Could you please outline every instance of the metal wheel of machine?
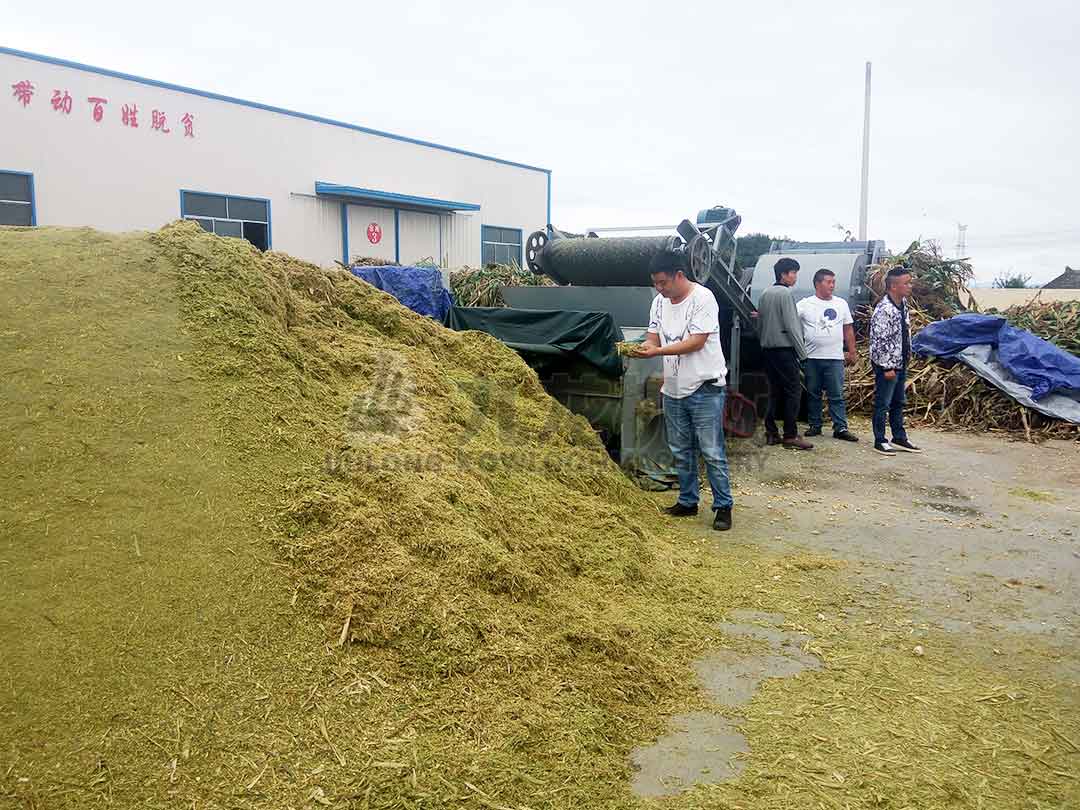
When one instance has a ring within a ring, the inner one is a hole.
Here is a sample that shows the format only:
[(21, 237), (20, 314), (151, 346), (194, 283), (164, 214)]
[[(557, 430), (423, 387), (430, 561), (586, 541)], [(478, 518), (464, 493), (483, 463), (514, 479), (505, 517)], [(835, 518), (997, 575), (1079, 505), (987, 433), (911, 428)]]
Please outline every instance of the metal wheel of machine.
[(528, 267), (531, 272), (538, 274), (543, 272), (542, 267), (539, 261), (539, 256), (548, 240), (547, 235), (544, 231), (536, 231), (529, 236), (526, 245), (526, 262)]
[(699, 283), (705, 283), (711, 277), (712, 265), (714, 259), (711, 246), (706, 237), (699, 233), (691, 239), (687, 247), (687, 251), (692, 278)]

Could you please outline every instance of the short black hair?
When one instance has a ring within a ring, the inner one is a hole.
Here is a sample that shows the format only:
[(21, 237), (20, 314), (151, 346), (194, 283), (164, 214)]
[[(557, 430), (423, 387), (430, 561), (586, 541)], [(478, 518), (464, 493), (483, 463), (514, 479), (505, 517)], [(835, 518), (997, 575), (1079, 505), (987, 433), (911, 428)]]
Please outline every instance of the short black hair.
[(885, 280), (886, 288), (890, 288), (894, 285), (894, 280), (899, 277), (905, 275), (910, 275), (910, 269), (903, 265), (897, 265), (890, 269), (888, 272)]
[(649, 275), (661, 273), (674, 277), (680, 271), (686, 274), (688, 268), (685, 253), (668, 250), (660, 250), (651, 259), (649, 265)]
[(782, 276), (786, 273), (800, 270), (800, 265), (798, 261), (791, 258), (785, 257), (777, 261), (774, 266), (775, 281), (779, 282)]
[(821, 268), (816, 271), (813, 277), (813, 283), (815, 287), (823, 280), (828, 277), (835, 277), (835, 273), (827, 268)]

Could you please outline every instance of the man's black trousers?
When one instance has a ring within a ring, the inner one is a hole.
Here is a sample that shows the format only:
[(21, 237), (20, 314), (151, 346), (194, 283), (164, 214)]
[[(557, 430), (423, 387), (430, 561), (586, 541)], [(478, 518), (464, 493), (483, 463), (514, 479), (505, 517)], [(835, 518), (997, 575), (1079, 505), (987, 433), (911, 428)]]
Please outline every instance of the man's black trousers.
[(784, 419), (783, 439), (790, 439), (798, 437), (797, 420), (802, 391), (799, 362), (794, 348), (763, 348), (763, 356), (770, 392), (765, 424), (768, 435), (779, 436), (776, 420), (778, 416)]

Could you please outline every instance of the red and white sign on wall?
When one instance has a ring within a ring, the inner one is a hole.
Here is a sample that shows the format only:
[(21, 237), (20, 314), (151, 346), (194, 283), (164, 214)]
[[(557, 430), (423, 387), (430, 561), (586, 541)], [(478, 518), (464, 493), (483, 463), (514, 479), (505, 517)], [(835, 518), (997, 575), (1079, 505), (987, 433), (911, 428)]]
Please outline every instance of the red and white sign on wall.
[(378, 223), (373, 222), (368, 225), (366, 233), (368, 239), (371, 244), (377, 244), (381, 241), (382, 235), (382, 230)]
[[(23, 79), (10, 85), (14, 102), (24, 108), (28, 107), (33, 103), (37, 86), (29, 80)], [(50, 102), (53, 110), (65, 116), (69, 116), (73, 113), (74, 100), (69, 91), (53, 88)], [(91, 96), (86, 99), (87, 108), (86, 112), (95, 123), (102, 123), (109, 100), (98, 96)], [(118, 108), (120, 124), (130, 128), (139, 128), (138, 105), (121, 102), (122, 106)], [(150, 130), (169, 135), (173, 131), (168, 125), (168, 115), (164, 110), (153, 109)], [(186, 112), (179, 118), (183, 128), (183, 138), (195, 138), (195, 118), (190, 112)]]

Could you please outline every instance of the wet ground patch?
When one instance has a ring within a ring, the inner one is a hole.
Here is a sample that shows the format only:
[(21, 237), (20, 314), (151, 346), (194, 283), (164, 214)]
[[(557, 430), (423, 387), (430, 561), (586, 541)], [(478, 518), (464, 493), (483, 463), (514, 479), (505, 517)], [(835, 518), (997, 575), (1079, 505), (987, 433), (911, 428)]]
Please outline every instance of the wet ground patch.
[[(711, 700), (729, 714), (749, 704), (761, 683), (766, 679), (792, 677), (805, 670), (818, 670), (821, 666), (821, 660), (806, 649), (811, 638), (808, 634), (783, 630), (784, 617), (779, 614), (752, 610), (735, 610), (730, 615), (731, 621), (720, 623), (717, 628), (727, 637), (739, 644), (739, 649), (720, 649), (695, 662), (693, 668), (704, 691)], [(631, 759), (635, 772), (631, 789), (640, 797), (657, 797), (675, 795), (695, 785), (715, 784), (740, 775), (744, 766), (740, 756), (749, 752), (748, 741), (739, 730), (736, 721), (717, 712), (699, 711), (676, 716), (669, 722), (669, 731), (652, 745), (638, 747), (632, 752)]]
[(931, 502), (923, 501), (916, 501), (915, 504), (939, 512), (950, 515), (962, 517), (981, 517), (984, 513), (975, 507), (952, 503), (935, 501)]
[(917, 491), (923, 493), (926, 497), (934, 499), (945, 499), (970, 501), (971, 497), (965, 493), (953, 487), (940, 485), (928, 487), (919, 487)]

